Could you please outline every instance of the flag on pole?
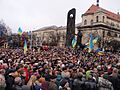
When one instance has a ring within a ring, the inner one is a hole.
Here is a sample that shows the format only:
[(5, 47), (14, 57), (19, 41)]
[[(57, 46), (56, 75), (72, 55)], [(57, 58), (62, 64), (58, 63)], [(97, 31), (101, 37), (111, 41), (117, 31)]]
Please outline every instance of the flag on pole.
[(77, 41), (75, 37), (74, 37), (72, 41), (72, 47), (74, 48), (76, 45)]
[(93, 38), (93, 44), (97, 43), (98, 39), (98, 38), (97, 36), (94, 40)]
[(93, 37), (91, 33), (90, 35), (89, 46), (89, 51), (87, 52), (91, 52), (91, 51), (94, 47), (93, 41)]
[(27, 43), (25, 39), (24, 46), (24, 54), (26, 54), (27, 50)]
[(22, 30), (19, 26), (18, 33), (18, 35), (22, 35)]

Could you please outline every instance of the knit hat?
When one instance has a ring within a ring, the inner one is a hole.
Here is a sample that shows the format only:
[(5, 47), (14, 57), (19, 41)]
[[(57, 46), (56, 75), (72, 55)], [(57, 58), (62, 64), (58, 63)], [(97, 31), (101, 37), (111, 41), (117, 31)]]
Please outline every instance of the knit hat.
[(51, 79), (56, 79), (56, 76), (55, 75), (51, 75), (50, 78)]
[(88, 79), (91, 75), (91, 71), (89, 69), (86, 73), (86, 78)]
[(62, 76), (61, 75), (57, 75), (57, 80), (61, 80), (62, 78)]
[(107, 73), (106, 75), (105, 73), (103, 76), (104, 79), (107, 79), (108, 77)]

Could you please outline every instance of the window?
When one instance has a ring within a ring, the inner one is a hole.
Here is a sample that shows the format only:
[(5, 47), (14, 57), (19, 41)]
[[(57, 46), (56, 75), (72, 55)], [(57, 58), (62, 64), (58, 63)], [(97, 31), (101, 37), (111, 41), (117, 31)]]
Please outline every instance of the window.
[(111, 33), (109, 32), (106, 34), (109, 36), (111, 36)]
[(115, 32), (114, 36), (117, 37), (118, 36)]
[(119, 29), (119, 24), (117, 24), (116, 25)]
[(102, 21), (104, 22), (105, 17), (103, 15), (103, 20)]
[(88, 24), (87, 23), (87, 20), (84, 20), (84, 25)]
[(91, 25), (93, 25), (93, 20), (91, 20)]
[(111, 26), (115, 26), (116, 25), (112, 22), (111, 21)]
[(109, 25), (111, 24), (107, 21), (106, 20), (107, 25)]
[(98, 22), (99, 21), (99, 17), (97, 15), (96, 17), (96, 22)]

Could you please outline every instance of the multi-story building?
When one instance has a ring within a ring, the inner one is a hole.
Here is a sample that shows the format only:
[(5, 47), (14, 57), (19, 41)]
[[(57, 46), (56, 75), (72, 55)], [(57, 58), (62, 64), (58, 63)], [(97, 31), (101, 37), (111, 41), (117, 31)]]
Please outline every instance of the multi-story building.
[[(34, 40), (33, 41), (34, 45), (37, 45), (38, 46), (45, 43), (48, 44), (52, 42), (52, 43), (55, 42), (56, 43), (55, 46), (57, 44), (59, 46), (65, 46), (66, 36), (66, 26), (59, 26), (61, 27), (54, 26), (50, 26), (48, 27), (44, 27), (37, 30), (34, 30), (32, 33), (34, 34), (32, 35)], [(77, 28), (80, 24), (78, 24), (80, 23), (76, 24), (75, 33), (77, 34), (78, 33)]]
[(83, 35), (82, 39), (82, 43), (84, 43), (88, 42), (90, 33), (92, 33), (94, 36), (95, 37), (99, 36), (101, 41), (100, 42), (98, 46), (100, 47), (104, 47), (107, 41), (114, 40), (120, 41), (120, 17), (119, 13), (116, 14), (102, 8), (96, 5), (92, 5), (83, 15), (82, 13), (82, 21), (81, 26), (77, 27), (79, 28), (77, 29), (81, 31)]
[(33, 40), (37, 43), (33, 43), (36, 44), (38, 46), (42, 44), (49, 44), (55, 42), (54, 44), (56, 44), (60, 46), (64, 46), (65, 42), (66, 31), (66, 27), (60, 26), (62, 27), (52, 26), (48, 26), (50, 27), (45, 27), (34, 31), (32, 32), (33, 34), (33, 38), (37, 40)]

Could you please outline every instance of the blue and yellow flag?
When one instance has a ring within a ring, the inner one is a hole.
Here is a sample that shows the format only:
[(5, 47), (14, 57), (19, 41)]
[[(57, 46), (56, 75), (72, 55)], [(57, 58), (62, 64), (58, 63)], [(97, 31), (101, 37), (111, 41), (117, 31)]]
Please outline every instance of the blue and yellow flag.
[(74, 48), (76, 45), (77, 41), (75, 37), (74, 37), (72, 41), (72, 47)]
[(99, 55), (104, 55), (104, 52), (103, 51), (99, 51), (98, 54)]
[(98, 39), (98, 38), (97, 36), (94, 40), (93, 38), (93, 44), (97, 43)]
[(27, 50), (27, 43), (25, 39), (24, 46), (24, 54), (26, 54)]
[(18, 35), (22, 35), (22, 30), (19, 26), (18, 33)]
[(87, 52), (91, 52), (94, 47), (93, 41), (93, 37), (91, 33), (90, 35), (89, 46), (89, 51)]

